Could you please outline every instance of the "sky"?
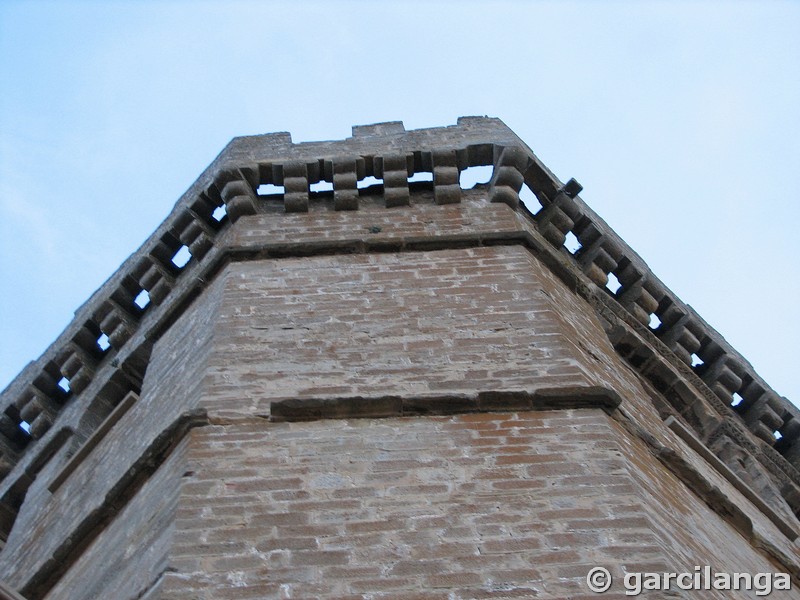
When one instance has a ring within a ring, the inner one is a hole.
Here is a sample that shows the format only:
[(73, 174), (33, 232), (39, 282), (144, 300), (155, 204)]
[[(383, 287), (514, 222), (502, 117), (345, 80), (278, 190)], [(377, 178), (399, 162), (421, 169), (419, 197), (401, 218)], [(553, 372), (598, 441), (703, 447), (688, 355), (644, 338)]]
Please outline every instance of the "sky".
[(334, 2), (80, 1), (0, 0), (0, 361), (0, 388), (4, 388), (29, 360), (36, 359), (69, 323), (73, 313), (164, 220), (180, 196), (233, 136), (289, 130), (295, 142), (346, 138), (354, 125), (402, 119), (407, 129), (452, 125), (461, 115), (487, 115), (502, 118), (563, 182), (574, 176), (584, 187), (581, 197), (644, 259), (659, 278), (719, 331), (778, 393), (800, 403), (797, 350), (799, 277), (796, 229), (800, 220), (800, 2), (567, 2)]

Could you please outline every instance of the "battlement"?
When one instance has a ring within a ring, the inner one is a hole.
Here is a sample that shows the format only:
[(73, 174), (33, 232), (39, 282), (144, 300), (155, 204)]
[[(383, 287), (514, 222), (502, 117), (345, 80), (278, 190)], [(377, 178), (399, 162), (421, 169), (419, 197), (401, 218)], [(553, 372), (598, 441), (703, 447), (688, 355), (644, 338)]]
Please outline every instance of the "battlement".
[[(724, 338), (655, 276), (640, 257), (580, 198), (581, 186), (573, 179), (563, 184), (500, 119), (466, 116), (450, 127), (406, 131), (401, 121), (354, 127), (351, 139), (293, 144), (288, 132), (235, 138), (179, 200), (165, 221), (76, 312), (73, 320), (42, 356), (28, 365), (0, 396), (0, 533), (7, 538), (30, 486), (53, 459), (61, 461), (60, 474), (47, 484), (53, 494), (99, 441), (139, 400), (154, 347), (230, 264), (269, 259), (415, 252), (500, 246), (523, 247), (579, 298), (590, 305), (615, 351), (652, 391), (651, 400), (662, 419), (672, 418), (684, 439), (704, 449), (720, 473), (746, 493), (790, 541), (796, 539), (800, 499), (800, 411), (771, 388)], [(497, 406), (497, 396), (478, 391), (455, 395), (429, 390), (414, 401), (384, 396), (315, 400), (313, 393), (271, 402), (272, 420), (482, 412)], [(506, 389), (505, 401), (527, 410), (551, 406), (554, 392), (545, 384), (536, 389)], [(488, 183), (473, 190), (461, 189), (460, 174), (479, 165), (493, 169)], [(588, 404), (626, 412), (626, 406), (615, 393), (593, 390)], [(28, 591), (47, 588), (34, 573), (25, 585)]]

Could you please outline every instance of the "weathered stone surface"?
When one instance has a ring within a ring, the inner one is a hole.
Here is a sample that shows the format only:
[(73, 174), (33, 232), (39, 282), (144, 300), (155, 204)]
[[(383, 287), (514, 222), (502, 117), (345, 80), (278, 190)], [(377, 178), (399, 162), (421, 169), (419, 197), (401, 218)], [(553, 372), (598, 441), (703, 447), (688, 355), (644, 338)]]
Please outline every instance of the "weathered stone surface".
[[(584, 578), (592, 566), (606, 566), (619, 578), (609, 597), (625, 597), (620, 575), (637, 570), (691, 572), (697, 564), (726, 572), (788, 572), (799, 585), (800, 413), (776, 394), (716, 332), (660, 282), (634, 252), (579, 198), (575, 180), (562, 185), (514, 134), (496, 119), (464, 118), (452, 127), (407, 132), (399, 121), (356, 128), (348, 141), (296, 144), (286, 133), (235, 139), (179, 202), (167, 220), (80, 310), (62, 336), (0, 395), (0, 538), (0, 580), (32, 598), (366, 598), (591, 597)], [(489, 184), (462, 191), (459, 171), (478, 164), (494, 166)], [(518, 204), (522, 184), (533, 189), (544, 208), (532, 216)], [(703, 591), (703, 598), (750, 598), (749, 593)], [(283, 194), (257, 195), (263, 184), (283, 185)], [(569, 233), (582, 245), (574, 254), (562, 246)], [(371, 175), (384, 182), (359, 190), (357, 182)], [(310, 183), (332, 181), (333, 191), (311, 191)], [(604, 287), (612, 273), (622, 286), (613, 294)], [(172, 257), (189, 249), (191, 260), (179, 267)], [(431, 173), (431, 181), (408, 181), (418, 173)], [(795, 590), (770, 597), (798, 597)]]

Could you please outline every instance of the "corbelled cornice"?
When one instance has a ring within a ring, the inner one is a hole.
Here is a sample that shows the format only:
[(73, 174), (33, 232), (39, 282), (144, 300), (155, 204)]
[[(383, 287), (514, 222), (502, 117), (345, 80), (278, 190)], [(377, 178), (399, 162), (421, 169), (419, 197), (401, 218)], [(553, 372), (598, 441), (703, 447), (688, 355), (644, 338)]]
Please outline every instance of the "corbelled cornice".
[[(494, 171), (486, 188), (489, 200), (506, 204), (527, 215), (531, 230), (507, 233), (507, 242), (525, 244), (576, 291), (591, 302), (599, 314), (617, 351), (652, 385), (710, 448), (724, 454), (727, 440), (755, 456), (784, 488), (781, 492), (796, 512), (800, 504), (800, 412), (771, 388), (724, 338), (659, 280), (636, 253), (578, 197), (581, 187), (573, 179), (563, 185), (536, 157), (530, 149), (497, 118), (464, 117), (451, 127), (406, 131), (400, 121), (353, 128), (353, 137), (340, 141), (293, 144), (289, 133), (234, 138), (180, 199), (164, 222), (76, 312), (73, 321), (41, 357), (27, 365), (0, 397), (0, 499), (12, 511), (20, 499), (20, 480), (34, 477), (62, 441), (74, 433), (87, 438), (98, 420), (84, 417), (89, 410), (106, 415), (131, 392), (138, 393), (152, 345), (214, 277), (226, 261), (246, 259), (246, 253), (238, 254), (223, 240), (240, 217), (278, 211), (331, 213), (358, 210), (365, 194), (394, 210), (416, 210), (412, 198), (415, 190), (432, 190), (434, 206), (461, 202), (460, 172), (470, 167), (491, 165)], [(299, 248), (288, 243), (260, 250), (262, 256), (288, 256), (295, 252), (371, 251), (379, 245), (365, 236), (337, 246), (320, 242)], [(536, 210), (519, 204), (523, 185), (531, 189), (542, 207)], [(381, 251), (429, 246), (431, 240), (380, 246)], [(332, 183), (331, 192), (313, 192), (309, 187), (322, 180)], [(369, 176), (381, 181), (370, 190), (361, 190), (357, 183)], [(564, 246), (568, 236), (575, 238), (581, 247), (572, 253)], [(277, 186), (273, 195), (258, 194), (261, 186)], [(429, 181), (415, 182), (414, 174), (431, 173)], [(486, 236), (458, 243), (488, 244)], [(621, 284), (613, 291), (607, 287), (610, 275)], [(192, 255), (185, 264), (174, 257)]]

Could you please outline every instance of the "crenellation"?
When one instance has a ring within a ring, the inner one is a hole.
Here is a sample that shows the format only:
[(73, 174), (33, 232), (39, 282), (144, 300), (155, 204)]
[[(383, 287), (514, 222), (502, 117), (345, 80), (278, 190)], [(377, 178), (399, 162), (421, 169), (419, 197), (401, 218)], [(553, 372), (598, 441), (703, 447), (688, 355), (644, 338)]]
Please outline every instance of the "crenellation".
[(368, 125), (352, 126), (352, 134), (353, 138), (372, 137), (377, 136), (384, 137), (397, 134), (404, 134), (406, 131), (402, 121), (393, 121)]
[[(731, 525), (738, 536), (770, 510), (780, 515), (783, 537), (795, 539), (800, 503), (800, 411), (776, 393), (724, 339), (653, 274), (641, 258), (577, 196), (582, 189), (573, 178), (563, 185), (503, 123), (496, 119), (470, 117), (451, 127), (406, 131), (401, 121), (356, 127), (347, 141), (294, 143), (286, 133), (234, 139), (182, 197), (164, 223), (80, 309), (62, 335), (0, 395), (0, 536), (7, 537), (18, 515), (26, 524), (40, 523), (29, 511), (53, 501), (33, 479), (66, 447), (73, 453), (92, 440), (112, 453), (105, 460), (138, 465), (142, 480), (114, 493), (120, 509), (138, 502), (135, 489), (155, 474), (138, 453), (144, 438), (123, 452), (117, 421), (167, 445), (158, 428), (179, 422), (184, 411), (203, 406), (224, 436), (251, 422), (263, 438), (283, 421), (297, 421), (296, 438), (312, 444), (321, 427), (359, 417), (377, 441), (386, 427), (425, 431), (431, 415), (450, 415), (451, 422), (472, 423), (471, 412), (516, 420), (554, 410), (601, 423), (597, 439), (607, 444), (593, 460), (624, 438), (629, 466), (619, 472), (619, 493), (637, 493), (635, 520), (624, 522), (609, 514), (609, 526), (656, 531), (671, 519), (649, 504), (648, 480), (669, 479), (652, 465), (658, 463), (673, 475), (690, 462), (660, 419), (679, 419), (699, 444), (743, 481), (733, 486), (761, 499), (750, 507), (708, 483), (725, 470), (709, 459), (672, 489), (695, 509), (715, 516), (712, 537)], [(605, 482), (603, 475), (573, 470), (582, 455), (576, 445), (569, 460), (540, 467), (523, 441), (494, 451), (527, 466), (512, 479), (496, 470), (498, 501), (513, 512), (515, 504), (499, 490), (535, 490), (524, 482), (543, 476), (590, 513), (597, 508), (584, 494)], [(279, 490), (261, 473), (222, 492), (223, 483), (180, 488), (162, 472), (148, 495), (167, 488), (176, 502), (212, 503), (240, 490), (257, 495), (312, 493), (318, 480), (286, 479)], [(338, 496), (295, 505), (298, 515), (340, 502), (326, 517), (332, 523), (369, 497), (391, 511), (411, 497), (445, 497), (451, 488), (436, 482), (411, 481), (363, 496), (343, 488)], [(547, 540), (569, 550), (536, 574), (505, 568), (503, 577), (538, 577), (545, 571), (571, 578), (574, 592), (589, 556), (582, 554), (587, 539), (602, 546), (604, 537), (591, 528), (583, 532), (549, 530)], [(321, 553), (299, 546), (278, 560), (280, 568), (303, 579), (325, 569), (360, 572), (356, 553)], [(43, 599), (59, 582), (35, 556), (35, 538), (23, 549), (0, 553), (0, 574), (13, 572), (15, 560), (38, 565), (35, 581), (18, 572), (14, 582)], [(112, 517), (116, 507), (97, 497), (91, 506), (109, 522), (92, 522), (76, 498), (69, 498), (71, 519), (99, 545), (112, 544), (105, 532), (124, 535)], [(544, 564), (557, 555), (524, 535), (515, 543), (495, 540), (485, 546), (488, 557), (521, 553)], [(422, 567), (399, 561), (392, 572), (401, 588), (405, 577), (451, 586), (442, 562)], [(795, 569), (800, 558), (780, 540), (751, 547), (745, 539), (747, 552)], [(70, 548), (70, 564), (84, 564), (97, 551), (49, 532), (48, 548)], [(216, 574), (235, 564), (245, 573), (260, 564), (259, 551), (206, 562)], [(181, 453), (197, 453), (197, 467), (185, 468), (188, 480), (212, 457), (183, 425)], [(471, 166), (493, 166), (489, 184), (462, 191), (459, 174)], [(499, 514), (472, 523), (502, 531), (523, 518)], [(651, 557), (674, 565), (676, 548), (670, 536)], [(526, 185), (543, 207), (532, 215), (518, 200)], [(378, 589), (374, 576), (338, 586), (337, 590)], [(63, 502), (80, 487), (65, 480), (50, 490)], [(110, 469), (99, 452), (77, 471)], [(594, 438), (589, 434), (550, 440), (566, 448)], [(299, 453), (294, 438), (283, 438), (274, 448)], [(181, 590), (179, 578), (169, 575), (160, 589)], [(282, 194), (258, 195), (261, 185), (283, 186)], [(365, 491), (377, 480), (352, 471)], [(564, 425), (556, 420), (539, 435), (556, 435)], [(388, 521), (362, 532), (379, 539)], [(330, 181), (333, 191), (312, 191), (311, 184)], [(651, 461), (648, 473), (636, 473), (630, 465)], [(358, 189), (365, 177), (375, 177), (382, 184)], [(257, 544), (268, 552), (274, 539), (266, 535)], [(611, 274), (620, 282), (615, 293), (606, 288)], [(408, 181), (421, 173), (432, 173), (432, 181)], [(66, 580), (74, 590), (80, 577), (72, 571)], [(569, 235), (580, 247), (563, 249)], [(160, 539), (166, 557), (172, 542)], [(467, 527), (465, 545), (475, 543)]]

